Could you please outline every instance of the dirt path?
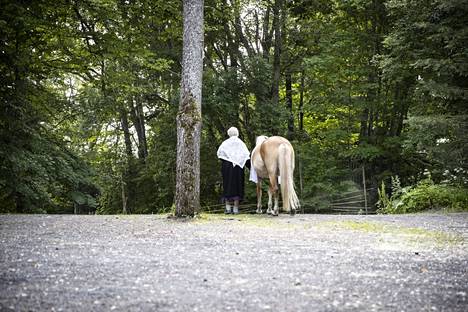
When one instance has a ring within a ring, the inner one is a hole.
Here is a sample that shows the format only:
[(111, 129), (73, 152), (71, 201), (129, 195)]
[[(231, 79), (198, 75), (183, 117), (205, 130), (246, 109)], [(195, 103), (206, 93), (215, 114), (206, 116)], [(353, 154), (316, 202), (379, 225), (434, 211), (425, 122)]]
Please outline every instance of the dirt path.
[(424, 214), (397, 216), (381, 216), (285, 215), (275, 218), (267, 216), (204, 216), (196, 221), (184, 222), (169, 220), (162, 216), (100, 216), (0, 215), (0, 311), (265, 311), (466, 311), (468, 306), (468, 213), (460, 214)]

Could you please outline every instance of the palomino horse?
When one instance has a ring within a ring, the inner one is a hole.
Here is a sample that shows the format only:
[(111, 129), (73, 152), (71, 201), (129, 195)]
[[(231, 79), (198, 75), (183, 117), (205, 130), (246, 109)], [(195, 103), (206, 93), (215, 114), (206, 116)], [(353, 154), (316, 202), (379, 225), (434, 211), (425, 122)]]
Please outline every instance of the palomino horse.
[[(268, 193), (269, 197), (267, 214), (278, 215), (279, 211), (278, 202), (278, 178), (280, 185), (284, 211), (294, 215), (300, 204), (298, 198), (294, 189), (293, 176), (295, 162), (294, 157), (294, 150), (290, 142), (285, 138), (278, 136), (269, 137), (263, 136), (258, 136), (256, 142), (256, 146), (252, 152), (251, 157), (252, 166), (256, 172), (258, 180), (257, 183), (257, 213), (262, 213), (262, 206), (261, 202), (262, 192), (261, 185), (262, 179), (269, 179), (269, 186)], [(272, 210), (272, 196), (274, 196), (274, 207)]]

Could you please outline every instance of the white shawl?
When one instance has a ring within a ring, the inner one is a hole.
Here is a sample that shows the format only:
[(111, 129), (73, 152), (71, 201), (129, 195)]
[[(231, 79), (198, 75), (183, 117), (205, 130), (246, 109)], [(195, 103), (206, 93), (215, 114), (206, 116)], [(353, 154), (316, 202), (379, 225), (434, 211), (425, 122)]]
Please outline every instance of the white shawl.
[(218, 149), (217, 154), (218, 158), (231, 162), (233, 166), (237, 165), (242, 168), (243, 168), (247, 160), (250, 159), (250, 155), (249, 151), (246, 146), (245, 143), (236, 136), (233, 136), (223, 142)]

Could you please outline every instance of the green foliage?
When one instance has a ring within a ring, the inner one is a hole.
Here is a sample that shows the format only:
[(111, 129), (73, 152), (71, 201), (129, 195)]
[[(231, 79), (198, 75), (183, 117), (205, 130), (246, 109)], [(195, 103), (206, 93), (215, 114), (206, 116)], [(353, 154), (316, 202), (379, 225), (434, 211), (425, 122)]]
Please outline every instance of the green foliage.
[(416, 186), (401, 189), (399, 184), (395, 185), (401, 190), (393, 192), (390, 198), (385, 194), (385, 186), (383, 182), (379, 194), (380, 198), (379, 205), (379, 212), (392, 214), (405, 213), (412, 213), (427, 210), (436, 209), (440, 209), (448, 211), (468, 211), (468, 193), (466, 188), (438, 184), (434, 184), (431, 179), (421, 180)]
[[(65, 40), (70, 35), (67, 28), (61, 28), (66, 22), (64, 6), (45, 1), (30, 3), (14, 1), (1, 8), (0, 17), (2, 41), (1, 45), (2, 55), (0, 64), (2, 71), (0, 118), (0, 196), (0, 212), (49, 213), (71, 213), (75, 208), (92, 212), (96, 205), (94, 198), (100, 193), (93, 182), (93, 175), (87, 163), (81, 159), (67, 145), (66, 140), (62, 135), (55, 132), (54, 124), (60, 124), (60, 112), (68, 110), (68, 103), (63, 95), (63, 73), (71, 69), (76, 64), (61, 52), (70, 48), (71, 40)], [(86, 198), (86, 202), (79, 200), (73, 194)], [(55, 10), (49, 10), (53, 5)]]
[(377, 201), (378, 212), (385, 213), (396, 213), (401, 207), (403, 203), (401, 197), (409, 191), (411, 187), (402, 188), (400, 180), (398, 176), (391, 176), (391, 193), (390, 197), (387, 193), (385, 183), (382, 179), (381, 185), (378, 190), (378, 194), (379, 198), (378, 203)]
[(433, 115), (431, 116), (418, 116), (410, 117), (406, 123), (406, 129), (402, 136), (403, 140), (403, 153), (406, 160), (412, 164), (408, 176), (414, 175), (416, 181), (423, 177), (422, 173), (426, 170), (430, 170), (433, 180), (438, 183), (442, 182), (467, 187), (466, 181), (468, 178), (468, 174), (465, 169), (466, 163), (467, 148), (466, 127), (466, 116), (457, 116)]
[(380, 188), (378, 190), (379, 200), (377, 203), (377, 207), (379, 207), (379, 212), (385, 213), (385, 212), (394, 210), (393, 209), (393, 202), (386, 192), (386, 187), (384, 181), (382, 181), (381, 184)]
[(446, 209), (450, 211), (464, 211), (468, 210), (468, 198), (466, 189), (440, 185), (436, 185), (422, 182), (418, 184), (415, 188), (400, 198), (403, 202), (402, 207), (405, 207), (403, 212), (413, 212), (431, 209)]
[(382, 66), (384, 76), (395, 80), (399, 76), (404, 79), (410, 75), (418, 77), (414, 95), (421, 99), (421, 105), (417, 110), (425, 112), (432, 111), (445, 112), (450, 111), (464, 112), (467, 98), (467, 86), (468, 69), (466, 58), (468, 51), (468, 6), (465, 1), (423, 0), (419, 1), (389, 1), (387, 7), (390, 15), (394, 21), (392, 30), (385, 39), (384, 44), (387, 49)]
[(20, 149), (12, 143), (3, 145), (1, 156), (3, 165), (1, 169), (2, 180), (0, 193), (3, 199), (0, 212), (49, 213), (70, 213), (74, 211), (74, 206), (78, 205), (81, 211), (94, 211), (97, 205), (95, 198), (99, 192), (94, 183), (92, 172), (84, 162), (66, 148), (57, 143), (53, 138), (48, 137), (44, 134), (39, 133), (34, 135), (33, 139), (29, 145), (28, 150)]
[[(353, 175), (351, 169), (343, 165), (345, 159), (339, 153), (340, 149), (339, 144), (330, 149), (331, 146), (324, 146), (317, 142), (306, 142), (294, 145), (296, 156), (295, 177), (297, 193), (301, 198), (303, 208), (308, 212), (316, 212), (328, 209), (332, 200), (336, 197), (343, 193), (356, 190), (356, 185), (351, 179)], [(302, 191), (299, 187), (299, 175), (302, 175)]]
[(372, 144), (364, 143), (362, 144), (361, 144), (357, 147), (356, 148), (349, 151), (349, 156), (352, 158), (357, 159), (368, 162), (372, 162), (376, 160), (385, 156), (385, 152), (382, 148), (381, 146), (377, 146)]

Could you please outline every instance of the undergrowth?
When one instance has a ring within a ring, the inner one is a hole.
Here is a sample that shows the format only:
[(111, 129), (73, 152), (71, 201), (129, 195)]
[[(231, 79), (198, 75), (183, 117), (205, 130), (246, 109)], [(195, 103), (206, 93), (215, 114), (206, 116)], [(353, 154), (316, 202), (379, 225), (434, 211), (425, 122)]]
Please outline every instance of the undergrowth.
[(379, 189), (378, 213), (391, 214), (410, 213), (436, 209), (451, 212), (455, 212), (468, 211), (468, 191), (466, 188), (441, 184), (435, 184), (430, 178), (419, 182), (416, 186), (412, 186), (403, 188), (400, 186), (398, 177), (392, 177), (392, 191), (390, 196), (386, 193), (384, 181)]

